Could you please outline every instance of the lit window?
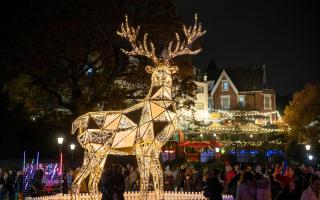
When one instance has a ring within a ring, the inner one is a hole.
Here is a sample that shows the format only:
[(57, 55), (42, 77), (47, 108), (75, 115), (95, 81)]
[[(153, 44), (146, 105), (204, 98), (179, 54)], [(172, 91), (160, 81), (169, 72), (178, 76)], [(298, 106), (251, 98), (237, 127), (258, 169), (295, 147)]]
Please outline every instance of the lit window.
[(246, 96), (242, 95), (240, 96), (239, 97), (239, 106), (245, 107), (246, 104), (245, 97)]
[(224, 109), (230, 109), (230, 96), (221, 96), (221, 108)]
[(271, 104), (271, 94), (266, 94), (268, 95), (264, 95), (264, 109), (267, 110), (271, 110), (272, 109)]
[(198, 110), (203, 110), (204, 108), (204, 104), (202, 103), (195, 103), (195, 108)]
[(224, 91), (228, 91), (229, 89), (229, 82), (227, 81), (223, 81), (222, 84), (222, 90)]
[(204, 93), (204, 87), (200, 86), (197, 86), (197, 93)]

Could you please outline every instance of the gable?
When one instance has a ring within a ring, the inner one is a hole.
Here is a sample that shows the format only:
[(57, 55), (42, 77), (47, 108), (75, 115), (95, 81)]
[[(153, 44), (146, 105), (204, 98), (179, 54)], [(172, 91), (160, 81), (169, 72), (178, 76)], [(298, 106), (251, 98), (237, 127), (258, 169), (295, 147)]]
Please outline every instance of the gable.
[(238, 93), (238, 91), (234, 84), (231, 80), (229, 76), (228, 75), (225, 70), (223, 70), (219, 77), (219, 78), (215, 84), (213, 89), (211, 93), (211, 96), (215, 94), (214, 93), (218, 90), (216, 89), (222, 89), (221, 85), (223, 80), (227, 80), (228, 81), (230, 86), (234, 91), (237, 95)]

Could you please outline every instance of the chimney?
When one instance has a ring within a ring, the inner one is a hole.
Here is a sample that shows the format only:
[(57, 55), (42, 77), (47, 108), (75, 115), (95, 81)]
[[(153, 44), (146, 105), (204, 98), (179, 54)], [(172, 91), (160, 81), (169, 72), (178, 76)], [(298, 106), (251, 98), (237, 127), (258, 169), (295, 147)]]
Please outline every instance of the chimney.
[(263, 71), (263, 88), (266, 89), (267, 88), (267, 84), (266, 73), (266, 68), (265, 70), (266, 66), (264, 65), (262, 65)]
[(205, 83), (207, 80), (207, 75), (205, 73), (203, 80)]

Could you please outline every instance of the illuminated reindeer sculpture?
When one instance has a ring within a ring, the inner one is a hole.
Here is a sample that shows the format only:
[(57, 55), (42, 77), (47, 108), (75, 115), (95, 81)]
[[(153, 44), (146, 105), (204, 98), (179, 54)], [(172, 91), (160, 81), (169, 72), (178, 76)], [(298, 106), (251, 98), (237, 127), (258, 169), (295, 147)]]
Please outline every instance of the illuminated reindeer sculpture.
[(121, 26), (121, 31), (117, 32), (118, 35), (129, 41), (132, 47), (131, 51), (122, 50), (125, 54), (133, 56), (145, 56), (153, 61), (154, 66), (147, 66), (146, 71), (151, 74), (151, 87), (146, 98), (139, 103), (129, 108), (119, 111), (110, 111), (90, 112), (83, 115), (76, 119), (72, 125), (72, 133), (78, 132), (78, 141), (85, 150), (84, 161), (80, 171), (73, 183), (73, 187), (77, 193), (80, 183), (90, 174), (88, 188), (90, 193), (98, 193), (98, 183), (108, 154), (125, 155), (136, 155), (141, 182), (140, 187), (141, 194), (143, 198), (147, 197), (149, 178), (149, 174), (151, 173), (153, 180), (155, 192), (158, 200), (163, 198), (163, 175), (159, 157), (162, 147), (176, 130), (177, 117), (175, 103), (172, 97), (172, 75), (178, 71), (177, 66), (171, 66), (172, 58), (182, 55), (199, 53), (202, 49), (192, 50), (191, 47), (194, 41), (205, 33), (201, 29), (201, 24), (197, 22), (197, 16), (195, 16), (195, 22), (194, 26), (188, 28), (183, 25), (183, 30), (186, 37), (185, 41), (180, 43), (180, 36), (176, 33), (176, 44), (174, 50), (172, 47), (173, 42), (169, 43), (168, 48), (163, 50), (162, 56), (158, 59), (153, 42), (147, 43), (147, 38), (148, 34), (145, 34), (143, 44), (136, 41), (140, 27), (134, 28), (129, 26), (127, 16), (125, 22)]

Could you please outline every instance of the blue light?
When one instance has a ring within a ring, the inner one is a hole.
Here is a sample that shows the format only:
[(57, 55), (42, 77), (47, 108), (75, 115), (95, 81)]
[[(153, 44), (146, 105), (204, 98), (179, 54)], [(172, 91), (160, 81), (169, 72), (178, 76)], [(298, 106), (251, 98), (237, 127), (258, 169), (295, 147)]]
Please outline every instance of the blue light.
[(88, 70), (87, 68), (86, 75), (89, 76), (93, 75), (94, 71), (94, 69), (93, 68), (89, 68)]

